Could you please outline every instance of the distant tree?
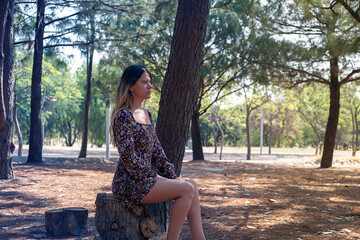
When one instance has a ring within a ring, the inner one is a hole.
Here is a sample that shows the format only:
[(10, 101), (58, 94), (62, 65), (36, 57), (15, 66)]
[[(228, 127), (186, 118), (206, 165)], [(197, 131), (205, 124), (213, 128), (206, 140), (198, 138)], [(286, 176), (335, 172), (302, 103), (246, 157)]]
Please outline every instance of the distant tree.
[(180, 174), (188, 133), (191, 116), (192, 116), (195, 98), (195, 93), (198, 82), (199, 73), (202, 57), (202, 53), (205, 40), (208, 19), (210, 8), (210, 0), (179, 0), (172, 41), (168, 67), (165, 76), (164, 83), (162, 89), (157, 124), (157, 131), (158, 137), (169, 159), (175, 166), (177, 175)]
[(314, 134), (315, 142), (315, 155), (321, 155), (322, 151), (322, 146), (324, 141), (324, 137), (326, 122), (327, 120), (326, 115), (328, 111), (329, 105), (327, 100), (329, 97), (327, 92), (323, 92), (321, 85), (313, 84), (303, 88), (299, 88), (293, 91), (296, 97), (297, 101), (297, 111), (303, 121), (307, 124), (309, 124)]
[(44, 61), (44, 67), (48, 73), (44, 76), (44, 81), (46, 85), (47, 93), (43, 95), (46, 101), (42, 111), (46, 113), (46, 125), (45, 123), (46, 136), (50, 138), (59, 135), (64, 139), (66, 146), (72, 146), (79, 136), (81, 117), (81, 102), (83, 98), (81, 91), (82, 85), (79, 84), (78, 80), (70, 75), (67, 65), (60, 68), (57, 64), (61, 64), (54, 59), (48, 59), (52, 61)]
[(87, 73), (86, 77), (87, 81), (86, 88), (86, 93), (84, 105), (83, 131), (82, 138), (81, 148), (78, 158), (86, 158), (87, 152), (89, 125), (90, 106), (91, 102), (91, 90), (93, 66), (93, 62), (95, 47), (94, 48), (95, 36), (95, 28), (96, 24), (95, 19), (95, 13), (94, 9), (96, 6), (96, 4), (91, 3), (87, 6), (88, 12), (87, 10), (88, 16), (88, 26), (89, 24), (87, 35), (87, 39), (90, 44), (87, 45), (86, 53), (87, 61), (86, 60), (87, 66)]
[[(331, 167), (336, 140), (337, 129), (339, 121), (340, 107), (340, 88), (347, 83), (360, 80), (360, 70), (356, 65), (352, 64), (352, 58), (358, 55), (359, 39), (357, 36), (360, 26), (345, 10), (342, 6), (335, 6), (332, 10), (322, 8), (321, 1), (315, 0), (298, 1), (295, 8), (294, 5), (282, 4), (285, 8), (275, 10), (283, 15), (271, 21), (277, 23), (271, 27), (276, 29), (277, 35), (287, 35), (308, 36), (304, 39), (298, 39), (294, 38), (294, 41), (285, 40), (277, 41), (273, 48), (269, 48), (270, 53), (274, 58), (270, 73), (273, 80), (278, 84), (282, 84), (292, 87), (312, 82), (318, 83), (328, 87), (330, 94), (330, 102), (328, 119), (324, 139), (324, 148), (321, 163), (321, 168), (326, 168)], [(278, 2), (274, 0), (273, 5), (279, 6)]]
[(44, 44), (45, 14), (46, 0), (37, 0), (37, 8), (36, 27), (35, 31), (34, 54), (31, 90), (31, 104), (30, 127), (29, 152), (27, 160), (28, 163), (38, 162), (42, 162), (43, 134), (43, 129), (41, 115), (41, 89), (42, 67), (43, 52), (44, 48)]
[(295, 102), (292, 95), (290, 91), (285, 91), (274, 86), (269, 94), (271, 96), (265, 104), (263, 104), (259, 110), (263, 112), (264, 120), (264, 124), (267, 129), (269, 152), (271, 155), (271, 148), (274, 146), (280, 147), (284, 139), (293, 140), (295, 139), (295, 136), (301, 135), (301, 130), (299, 128), (299, 118), (296, 112), (296, 107)]
[[(260, 76), (261, 71), (258, 67), (258, 65), (253, 63), (252, 59), (256, 57), (260, 51), (264, 51), (259, 43), (259, 37), (256, 30), (253, 11), (258, 5), (258, 1), (241, 1), (241, 3), (234, 1), (229, 1), (225, 3), (222, 1), (213, 1), (213, 6), (210, 13), (207, 33), (198, 85), (196, 93), (196, 102), (191, 122), (191, 136), (193, 144), (193, 160), (204, 160), (201, 140), (200, 117), (208, 111), (215, 104), (231, 94), (238, 92), (256, 82), (265, 82), (266, 80)], [(246, 85), (242, 83), (249, 76), (253, 76), (252, 81)], [(205, 105), (205, 99), (210, 99), (213, 101), (208, 101)]]
[[(266, 103), (268, 97), (264, 93), (264, 95), (259, 94), (257, 90), (258, 86), (256, 84), (253, 89), (244, 89), (244, 98), (245, 96), (244, 106), (246, 114), (246, 121), (245, 119), (246, 125), (247, 155), (246, 159), (249, 160), (251, 159), (251, 144), (250, 133), (250, 129), (251, 123), (250, 125), (251, 114), (252, 112), (260, 107)], [(248, 96), (248, 91), (251, 95), (252, 96)]]
[[(349, 84), (343, 88), (342, 91), (343, 96), (342, 101), (343, 99), (342, 104), (346, 110), (347, 109), (350, 112), (352, 125), (351, 123), (352, 132), (351, 143), (352, 152), (352, 156), (355, 157), (356, 155), (357, 150), (359, 146), (359, 121), (358, 119), (360, 111), (360, 100), (358, 96), (359, 90), (358, 92), (358, 88), (359, 87), (354, 84)], [(347, 115), (349, 114), (344, 114)]]

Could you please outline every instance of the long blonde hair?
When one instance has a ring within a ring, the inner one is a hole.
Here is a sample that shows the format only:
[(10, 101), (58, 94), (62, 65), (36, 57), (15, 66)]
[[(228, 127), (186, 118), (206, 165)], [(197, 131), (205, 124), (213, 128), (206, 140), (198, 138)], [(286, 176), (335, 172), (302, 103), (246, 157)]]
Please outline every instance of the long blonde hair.
[(113, 133), (114, 122), (116, 115), (120, 109), (126, 109), (131, 110), (131, 106), (133, 101), (133, 97), (130, 91), (130, 87), (134, 84), (136, 83), (136, 82), (144, 72), (148, 73), (151, 80), (151, 75), (149, 71), (144, 67), (139, 65), (130, 65), (125, 69), (118, 86), (117, 89), (115, 96), (115, 106), (112, 112), (111, 121), (111, 126), (110, 130), (112, 142), (115, 145)]

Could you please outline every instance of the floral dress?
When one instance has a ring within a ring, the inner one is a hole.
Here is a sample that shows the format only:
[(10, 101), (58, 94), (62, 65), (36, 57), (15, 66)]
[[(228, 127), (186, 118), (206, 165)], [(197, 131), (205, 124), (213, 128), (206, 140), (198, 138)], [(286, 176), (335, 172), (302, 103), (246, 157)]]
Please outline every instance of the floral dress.
[(119, 153), (119, 158), (112, 184), (112, 189), (113, 193), (121, 202), (124, 207), (129, 210), (140, 204), (142, 200), (154, 185), (157, 180), (157, 174), (167, 178), (173, 179), (177, 177), (174, 170), (174, 166), (168, 160), (157, 137), (151, 115), (148, 111), (151, 124), (144, 124), (136, 122), (130, 110), (124, 109), (120, 109), (117, 114), (114, 120), (113, 130), (115, 143)]

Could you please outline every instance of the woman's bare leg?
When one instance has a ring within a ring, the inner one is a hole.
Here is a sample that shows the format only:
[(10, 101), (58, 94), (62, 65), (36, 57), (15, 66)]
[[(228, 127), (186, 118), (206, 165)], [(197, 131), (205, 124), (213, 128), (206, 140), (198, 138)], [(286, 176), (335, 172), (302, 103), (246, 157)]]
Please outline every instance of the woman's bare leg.
[(194, 195), (191, 206), (188, 213), (187, 218), (190, 226), (192, 237), (193, 240), (205, 240), (205, 237), (202, 224), (201, 211), (199, 198), (199, 194), (197, 185), (195, 181), (191, 179), (185, 179), (185, 181), (189, 181), (194, 187)]
[(169, 227), (167, 235), (167, 240), (177, 240), (179, 236), (181, 229), (185, 219), (188, 214), (192, 204), (194, 195), (194, 186), (189, 182), (182, 180), (176, 180), (159, 177), (155, 185), (145, 197), (141, 203), (153, 203), (165, 201), (170, 200), (175, 200), (173, 203), (170, 215)]

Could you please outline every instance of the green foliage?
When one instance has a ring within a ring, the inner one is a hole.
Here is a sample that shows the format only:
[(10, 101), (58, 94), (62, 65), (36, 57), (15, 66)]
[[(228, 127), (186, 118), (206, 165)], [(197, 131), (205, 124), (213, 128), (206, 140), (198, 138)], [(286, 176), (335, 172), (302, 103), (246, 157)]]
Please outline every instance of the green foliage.
[[(271, 0), (265, 5), (263, 1), (232, 1), (218, 0), (213, 2), (209, 20), (201, 70), (198, 93), (202, 96), (199, 102), (200, 122), (203, 145), (214, 145), (214, 132), (216, 128), (211, 115), (216, 113), (225, 135), (225, 146), (246, 146), (246, 105), (255, 105), (265, 97), (266, 93), (261, 91), (251, 94), (248, 86), (256, 82), (266, 85), (274, 82), (287, 86), (300, 82), (322, 78), (328, 80), (329, 73), (328, 62), (330, 56), (340, 56), (340, 78), (344, 78), (356, 65), (354, 59), (359, 53), (359, 25), (339, 4), (332, 10), (320, 7), (329, 6), (330, 1), (306, 0), (286, 2)], [(51, 25), (55, 33), (73, 31), (76, 35), (76, 43), (89, 41), (89, 16), (94, 16), (96, 27), (94, 47), (101, 55), (101, 60), (93, 69), (89, 138), (94, 145), (99, 146), (105, 144), (105, 123), (106, 103), (109, 93), (112, 97), (125, 67), (133, 63), (145, 65), (152, 73), (154, 89), (151, 99), (147, 101), (145, 107), (151, 111), (155, 123), (156, 121), (160, 92), (168, 61), (176, 11), (177, 1), (149, 0), (145, 1), (109, 0), (105, 2), (75, 2), (49, 1), (50, 5), (60, 2), (65, 5), (49, 6), (47, 21), (51, 21), (62, 6), (75, 12), (82, 12), (77, 16)], [(250, 123), (252, 146), (259, 146), (260, 138), (260, 112), (263, 111), (265, 118), (265, 138), (269, 140), (271, 126), (274, 131), (274, 144), (281, 146), (312, 146), (316, 144), (318, 134), (323, 140), (329, 105), (329, 90), (323, 86), (306, 84), (300, 89), (282, 89), (268, 87), (268, 102), (255, 110), (251, 116)], [(79, 138), (79, 133), (82, 129), (83, 113), (83, 100), (85, 96), (86, 68), (84, 64), (73, 77), (69, 72), (68, 66), (59, 50), (47, 49), (45, 53), (42, 85), (43, 103), (42, 113), (46, 142), (52, 142), (60, 140), (70, 145)], [(31, 64), (33, 47), (31, 41), (25, 46), (17, 46), (17, 55), (15, 76), (17, 89), (18, 117), (26, 142), (29, 133)], [(357, 85), (352, 89), (345, 89), (342, 93), (342, 109), (340, 115), (337, 139), (337, 144), (348, 144), (351, 139), (351, 96), (357, 96)], [(20, 40), (28, 40), (34, 29), (34, 7), (30, 4), (20, 4), (16, 10), (15, 37)], [(72, 43), (75, 39), (66, 34), (60, 39), (46, 40), (46, 44)], [(234, 91), (241, 92), (235, 101), (221, 98)], [(82, 52), (87, 52), (84, 46)]]

